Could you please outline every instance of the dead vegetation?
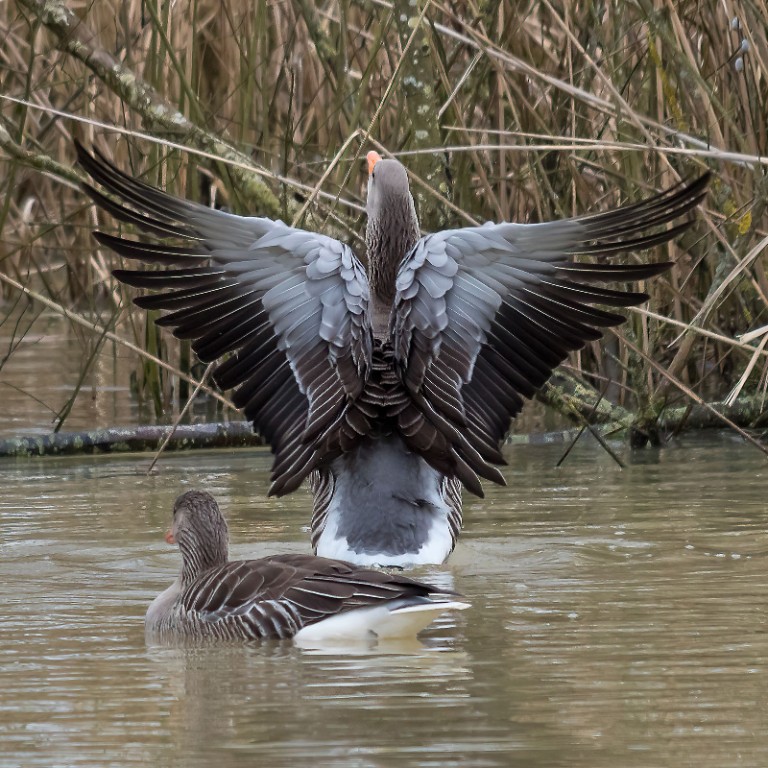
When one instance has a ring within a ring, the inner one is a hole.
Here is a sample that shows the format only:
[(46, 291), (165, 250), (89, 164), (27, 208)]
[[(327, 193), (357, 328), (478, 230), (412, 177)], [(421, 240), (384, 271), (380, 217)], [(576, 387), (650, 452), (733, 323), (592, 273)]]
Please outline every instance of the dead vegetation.
[(117, 257), (97, 249), (89, 233), (97, 225), (109, 228), (78, 189), (72, 139), (95, 145), (120, 165), (177, 194), (332, 232), (361, 249), (363, 170), (359, 157), (371, 146), (395, 152), (409, 168), (424, 228), (487, 220), (538, 221), (613, 206), (711, 167), (717, 177), (697, 227), (669, 248), (677, 269), (647, 286), (652, 300), (600, 346), (585, 349), (570, 362), (585, 388), (577, 398), (564, 379), (548, 398), (567, 411), (579, 403), (584, 417), (603, 392), (615, 409), (605, 419), (629, 421), (651, 438), (659, 414), (674, 407), (683, 415), (693, 402), (719, 403), (732, 393), (731, 414), (741, 395), (752, 405), (742, 424), (759, 424), (768, 329), (739, 341), (738, 336), (767, 325), (768, 281), (765, 274), (768, 99), (768, 8), (764, 2), (639, 2), (589, 3), (433, 2), (408, 5), (385, 2), (198, 2), (15, 0), (0, 5), (0, 188), (0, 285), (9, 317), (33, 294), (92, 330), (92, 358), (104, 338), (122, 339), (147, 352), (137, 359), (136, 395), (153, 403), (160, 419), (182, 406), (192, 362), (188, 348), (156, 330), (109, 276)]

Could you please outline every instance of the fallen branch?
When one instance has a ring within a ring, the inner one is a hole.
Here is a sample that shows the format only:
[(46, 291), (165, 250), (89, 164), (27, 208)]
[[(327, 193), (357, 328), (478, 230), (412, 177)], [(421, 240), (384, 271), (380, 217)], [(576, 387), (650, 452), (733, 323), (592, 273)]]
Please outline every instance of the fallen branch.
[(604, 399), (599, 391), (561, 368), (551, 378), (536, 395), (537, 399), (573, 421), (593, 425), (609, 423), (626, 427), (631, 426), (634, 418), (633, 414), (621, 406)]
[(39, 456), (156, 451), (160, 443), (172, 433), (164, 450), (182, 450), (263, 446), (265, 441), (254, 433), (249, 422), (244, 422), (183, 425), (175, 427), (162, 425), (104, 429), (75, 433), (56, 433), (43, 436), (14, 438), (0, 441), (0, 456), (8, 457)]
[[(62, 433), (0, 440), (0, 457), (156, 451), (160, 443), (172, 434), (164, 450), (182, 450), (264, 446), (264, 439), (253, 432), (249, 422), (240, 421), (223, 423), (180, 425), (175, 428), (171, 425), (110, 428), (77, 433)], [(721, 402), (706, 404), (691, 404), (665, 409), (656, 422), (658, 429), (670, 434), (688, 430), (722, 428), (724, 420), (740, 427), (751, 428), (761, 427), (766, 419), (766, 402), (762, 396), (743, 396), (731, 406)], [(632, 427), (632, 416), (627, 411), (604, 401), (600, 401), (591, 422), (599, 435), (616, 437)], [(572, 440), (578, 432), (578, 428), (542, 434), (510, 434), (506, 443), (557, 443)], [(581, 403), (578, 409), (580, 422), (584, 420), (588, 411), (588, 403)], [(619, 419), (604, 418), (610, 413), (627, 415)], [(747, 439), (757, 442), (750, 434)]]

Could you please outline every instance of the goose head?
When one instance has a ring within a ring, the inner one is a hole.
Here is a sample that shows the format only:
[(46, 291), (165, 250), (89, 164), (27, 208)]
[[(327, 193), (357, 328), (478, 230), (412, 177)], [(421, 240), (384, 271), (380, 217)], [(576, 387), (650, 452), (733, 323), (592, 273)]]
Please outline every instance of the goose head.
[(182, 580), (185, 584), (191, 582), (206, 570), (225, 564), (228, 560), (228, 526), (214, 498), (208, 492), (192, 490), (184, 493), (177, 498), (174, 505), (172, 525), (165, 537), (168, 544), (178, 544), (182, 557)]

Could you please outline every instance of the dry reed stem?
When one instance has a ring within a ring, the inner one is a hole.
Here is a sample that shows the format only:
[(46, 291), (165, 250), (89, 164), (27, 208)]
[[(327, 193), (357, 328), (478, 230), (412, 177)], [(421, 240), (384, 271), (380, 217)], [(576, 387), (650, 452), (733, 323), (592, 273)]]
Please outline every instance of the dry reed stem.
[[(760, 386), (762, 355), (733, 339), (767, 320), (768, 290), (763, 254), (768, 238), (766, 166), (768, 162), (768, 8), (763, 0), (698, 3), (694, 12), (669, 0), (572, 5), (436, 0), (420, 3), (398, 27), (398, 5), (384, 0), (333, 3), (185, 0), (172, 4), (18, 0), (0, 5), (0, 94), (19, 101), (0, 101), (0, 179), (6, 180), (0, 216), (0, 270), (9, 278), (47, 295), (56, 306), (118, 304), (123, 294), (106, 276), (117, 259), (94, 248), (88, 231), (103, 223), (75, 188), (79, 175), (71, 169), (71, 136), (95, 143), (114, 161), (177, 194), (207, 200), (212, 168), (218, 198), (238, 212), (264, 211), (359, 242), (364, 176), (357, 158), (365, 147), (365, 129), (375, 126), (369, 141), (408, 162), (423, 219), (458, 224), (492, 219), (539, 221), (609, 207), (694, 173), (706, 163), (718, 177), (698, 227), (671, 249), (678, 266), (671, 277), (650, 282), (651, 311), (634, 313), (624, 332), (641, 356), (625, 345), (591, 346), (574, 355), (570, 363), (618, 382), (616, 397), (648, 414), (660, 409), (674, 378), (714, 400), (723, 397), (741, 377), (745, 395)], [(119, 331), (178, 367), (187, 352), (168, 336), (153, 336), (142, 313), (125, 312)], [(421, 88), (412, 88), (408, 50), (417, 40)], [(168, 382), (151, 371), (160, 408), (169, 397)], [(120, 141), (97, 125), (111, 125), (128, 135)], [(258, 188), (266, 203), (254, 203), (250, 190)], [(666, 378), (648, 359), (670, 372)]]

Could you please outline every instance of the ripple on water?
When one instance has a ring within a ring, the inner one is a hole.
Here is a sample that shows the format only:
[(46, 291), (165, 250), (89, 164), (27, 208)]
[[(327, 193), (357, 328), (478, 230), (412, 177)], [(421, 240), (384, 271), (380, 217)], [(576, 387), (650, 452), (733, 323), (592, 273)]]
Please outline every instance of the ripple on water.
[(279, 501), (265, 499), (269, 452), (243, 451), (176, 455), (164, 458), (160, 475), (146, 476), (147, 456), (0, 462), (4, 493), (0, 503), (0, 583), (4, 584), (1, 629), (0, 766), (257, 765), (376, 766), (555, 766), (609, 768), (763, 765), (768, 749), (764, 720), (768, 646), (768, 585), (764, 457), (749, 447), (719, 439), (677, 444), (637, 461), (620, 444), (628, 469), (621, 471), (594, 444), (579, 444), (559, 470), (560, 446), (514, 446), (509, 450), (508, 488), (489, 488), (485, 501), (468, 498), (463, 542), (448, 566), (421, 569), (417, 575), (454, 586), (473, 604), (471, 610), (441, 619), (417, 645), (305, 652), (286, 643), (208, 648), (147, 648), (141, 623), (148, 602), (175, 577), (179, 556), (161, 541), (176, 494), (189, 487), (206, 486), (219, 498), (230, 521), (236, 557), (259, 556), (278, 550), (305, 551), (309, 500), (304, 491)]

